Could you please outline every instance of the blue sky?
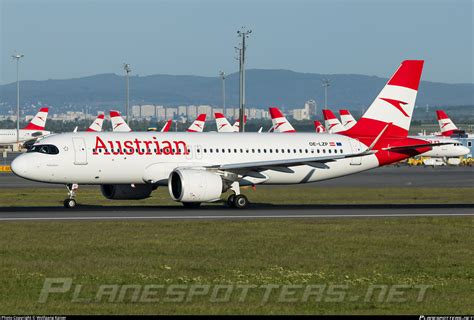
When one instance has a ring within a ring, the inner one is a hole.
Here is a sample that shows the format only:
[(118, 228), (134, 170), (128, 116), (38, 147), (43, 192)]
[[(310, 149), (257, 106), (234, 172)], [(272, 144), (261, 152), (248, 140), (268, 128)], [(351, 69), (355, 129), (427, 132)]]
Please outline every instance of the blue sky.
[(50, 1), (0, 0), (1, 20), (1, 84), (12, 82), (16, 79), (15, 64), (10, 56), (16, 51), (26, 54), (21, 63), (21, 78), (36, 80), (78, 77), (102, 73), (122, 73), (122, 62), (132, 64), (133, 74), (146, 75), (161, 73), (215, 76), (221, 69), (230, 74), (238, 69), (234, 48), (238, 43), (236, 32), (242, 25), (254, 30), (248, 42), (247, 68), (278, 69), (331, 74), (338, 73), (355, 73), (388, 77), (403, 59), (426, 59), (423, 80), (453, 83), (473, 83), (473, 0), (385, 0), (359, 1), (351, 0), (305, 1), (299, 0), (255, 1), (242, 1), (177, 0), (173, 1), (75, 0)]

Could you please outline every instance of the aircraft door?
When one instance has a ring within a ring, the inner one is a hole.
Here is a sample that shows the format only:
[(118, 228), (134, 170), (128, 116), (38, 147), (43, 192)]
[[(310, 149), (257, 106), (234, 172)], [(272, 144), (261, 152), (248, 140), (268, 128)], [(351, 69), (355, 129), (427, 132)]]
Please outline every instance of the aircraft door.
[(87, 160), (87, 154), (85, 142), (83, 138), (72, 138), (73, 142), (75, 155), (75, 159), (74, 164), (77, 165), (85, 165), (88, 163)]
[(202, 159), (202, 154), (203, 150), (202, 146), (198, 145), (196, 146), (195, 147), (195, 159), (199, 160)]
[[(350, 139), (351, 148), (353, 153), (358, 153), (362, 152), (361, 147), (360, 141), (356, 139)], [(353, 165), (361, 165), (361, 157), (352, 157), (351, 160), (350, 164)]]

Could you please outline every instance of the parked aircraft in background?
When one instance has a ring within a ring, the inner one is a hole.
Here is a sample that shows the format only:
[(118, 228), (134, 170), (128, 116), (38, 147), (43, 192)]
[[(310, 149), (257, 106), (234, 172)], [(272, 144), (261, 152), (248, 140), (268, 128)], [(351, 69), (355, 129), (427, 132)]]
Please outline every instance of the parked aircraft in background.
[[(232, 126), (234, 130), (234, 132), (239, 132), (240, 128), (240, 121), (238, 118), (234, 123), (234, 125)], [(246, 123), (247, 119), (247, 117), (248, 116), (244, 115), (244, 123)]]
[(92, 124), (91, 124), (87, 130), (87, 132), (101, 132), (102, 130), (103, 123), (104, 119), (104, 114), (99, 114)]
[(270, 130), (274, 132), (286, 133), (291, 132), (297, 132), (294, 128), (278, 108), (274, 107), (270, 107), (269, 110), (270, 115), (272, 120), (272, 127)]
[[(426, 152), (440, 143), (431, 143), (423, 139), (407, 137), (412, 116), (423, 66), (423, 61), (408, 60), (403, 62), (357, 124), (343, 134), (311, 133), (300, 133), (276, 135), (272, 133), (244, 133), (232, 135), (213, 133), (191, 134), (187, 133), (129, 132), (118, 133), (94, 132), (68, 133), (48, 136), (36, 143), (28, 153), (18, 156), (12, 163), (11, 168), (16, 175), (27, 179), (44, 182), (66, 184), (71, 192), (63, 204), (67, 207), (75, 207), (73, 184), (87, 184), (100, 185), (103, 195), (110, 199), (143, 199), (149, 197), (152, 191), (159, 186), (167, 186), (172, 199), (192, 208), (203, 202), (218, 201), (224, 191), (231, 190), (234, 194), (227, 199), (229, 205), (238, 208), (247, 207), (248, 199), (240, 193), (240, 186), (262, 184), (298, 184), (335, 178), (375, 168)], [(403, 101), (403, 107), (399, 107), (394, 101)]]
[(344, 109), (343, 110), (339, 110), (340, 115), (342, 124), (346, 130), (350, 129), (351, 128), (355, 125), (356, 121), (349, 111)]
[(217, 130), (217, 132), (238, 132), (238, 127), (236, 131), (222, 113), (216, 112), (215, 114), (215, 118)]
[(125, 121), (118, 111), (114, 110), (110, 110), (110, 117), (112, 125), (112, 131), (117, 132), (130, 132), (132, 131), (128, 124)]
[(31, 121), (23, 128), (19, 130), (19, 135), (17, 140), (17, 129), (0, 129), (0, 145), (14, 144), (18, 141), (18, 142), (23, 143), (27, 141), (34, 140), (39, 138), (50, 134), (52, 132), (44, 130), (48, 114), (48, 108), (41, 108)]
[(314, 121), (315, 131), (318, 133), (323, 133), (327, 132), (325, 128), (320, 121), (316, 120)]
[(332, 111), (328, 109), (324, 109), (322, 110), (325, 123), (325, 127), (328, 133), (338, 133), (343, 132), (347, 130), (336, 117)]
[(199, 114), (195, 121), (194, 121), (186, 131), (189, 132), (203, 132), (204, 126), (205, 126), (206, 114)]
[(170, 119), (171, 120), (167, 120), (163, 127), (162, 126), (161, 132), (169, 132), (171, 128), (172, 124), (172, 120)]

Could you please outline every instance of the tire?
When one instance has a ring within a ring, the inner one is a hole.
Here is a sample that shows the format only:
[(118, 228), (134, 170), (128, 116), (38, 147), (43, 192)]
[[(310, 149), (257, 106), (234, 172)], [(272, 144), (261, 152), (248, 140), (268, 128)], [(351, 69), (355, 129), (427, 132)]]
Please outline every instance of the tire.
[(74, 208), (76, 205), (76, 201), (73, 199), (65, 199), (64, 202), (64, 207), (69, 208)]
[(247, 207), (249, 203), (249, 202), (246, 196), (241, 194), (240, 195), (236, 195), (234, 199), (234, 207), (238, 209), (243, 209)]
[(233, 194), (229, 196), (227, 200), (227, 206), (230, 207), (234, 207), (234, 204), (235, 194)]
[(184, 202), (182, 203), (185, 208), (199, 208), (201, 204), (200, 202)]

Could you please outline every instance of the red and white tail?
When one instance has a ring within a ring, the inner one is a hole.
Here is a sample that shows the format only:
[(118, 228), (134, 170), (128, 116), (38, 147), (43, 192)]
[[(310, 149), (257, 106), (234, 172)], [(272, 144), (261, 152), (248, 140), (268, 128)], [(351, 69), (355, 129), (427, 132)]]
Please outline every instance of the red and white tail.
[(315, 131), (318, 133), (325, 133), (326, 131), (325, 127), (324, 127), (320, 121), (316, 120), (314, 121)]
[(112, 128), (114, 132), (129, 132), (133, 131), (131, 129), (124, 120), (118, 111), (112, 110), (110, 112), (110, 116), (112, 124)]
[[(234, 131), (235, 132), (239, 132), (240, 128), (240, 120), (239, 120), (235, 121), (235, 122), (232, 127)], [(244, 115), (244, 123), (246, 124), (247, 117), (248, 116)]]
[(222, 113), (215, 112), (215, 118), (217, 130), (219, 132), (234, 132), (234, 130), (230, 123), (229, 122)]
[(172, 119), (168, 120), (167, 120), (163, 127), (162, 126), (161, 132), (169, 132), (170, 129), (172, 124)]
[(436, 112), (439, 125), (441, 133), (444, 136), (450, 136), (458, 129), (456, 126), (443, 110), (437, 110)]
[(338, 133), (346, 131), (346, 130), (339, 120), (336, 117), (332, 111), (328, 109), (324, 109), (322, 110), (325, 121), (325, 125), (327, 132), (332, 133)]
[(41, 108), (37, 114), (34, 117), (28, 124), (28, 125), (24, 127), (24, 129), (29, 130), (44, 130), (48, 114), (49, 109), (47, 108)]
[(94, 121), (86, 131), (89, 132), (101, 132), (104, 119), (104, 114), (100, 114)]
[(356, 124), (356, 120), (354, 118), (348, 110), (342, 109), (344, 110), (339, 110), (339, 112), (342, 124), (346, 130), (350, 129), (351, 128)]
[(190, 126), (186, 131), (189, 132), (203, 132), (204, 127), (206, 118), (206, 114), (199, 114), (199, 115), (197, 118)]
[(272, 128), (273, 132), (287, 133), (290, 132), (296, 132), (296, 131), (279, 109), (275, 107), (270, 107), (269, 110), (271, 116), (272, 122)]
[(350, 129), (345, 134), (353, 137), (376, 136), (390, 123), (392, 124), (383, 135), (394, 137), (407, 137), (412, 117), (424, 63), (424, 60), (405, 60), (402, 63), (358, 122)]

